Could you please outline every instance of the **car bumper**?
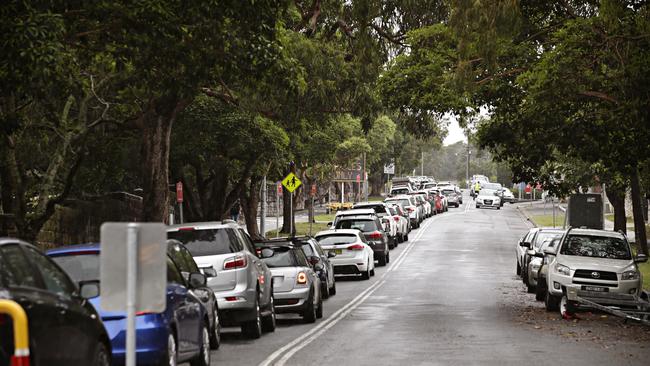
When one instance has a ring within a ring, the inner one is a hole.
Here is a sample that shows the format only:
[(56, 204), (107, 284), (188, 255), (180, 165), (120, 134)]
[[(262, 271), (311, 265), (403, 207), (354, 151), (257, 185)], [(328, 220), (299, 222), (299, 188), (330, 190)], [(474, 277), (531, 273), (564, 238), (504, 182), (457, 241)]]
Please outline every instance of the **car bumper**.
[(301, 287), (285, 292), (278, 292), (274, 293), (274, 306), (276, 313), (292, 313), (301, 312), (308, 305), (307, 301), (309, 300), (310, 291), (310, 287)]
[(477, 201), (476, 204), (477, 206), (482, 207), (491, 207), (493, 208), (500, 207), (500, 202), (498, 201), (491, 201), (491, 203), (487, 203), (484, 201), (480, 201), (482, 202)]
[(250, 288), (245, 284), (242, 283), (237, 285), (233, 290), (223, 291), (215, 291), (215, 295), (217, 299), (220, 316), (221, 319), (228, 324), (236, 325), (242, 322), (253, 320), (255, 316), (255, 310), (254, 306), (257, 294), (256, 292), (256, 288)]
[(356, 256), (350, 258), (338, 259), (332, 262), (333, 267), (335, 275), (352, 274), (359, 274), (368, 270), (368, 264), (366, 258)]
[(575, 278), (555, 273), (551, 274), (549, 274), (548, 283), (548, 289), (550, 294), (557, 296), (562, 296), (565, 292), (567, 286), (572, 285), (581, 287), (586, 286), (604, 287), (608, 288), (607, 293), (614, 294), (638, 294), (641, 288), (641, 284), (639, 280), (598, 281), (581, 278)]

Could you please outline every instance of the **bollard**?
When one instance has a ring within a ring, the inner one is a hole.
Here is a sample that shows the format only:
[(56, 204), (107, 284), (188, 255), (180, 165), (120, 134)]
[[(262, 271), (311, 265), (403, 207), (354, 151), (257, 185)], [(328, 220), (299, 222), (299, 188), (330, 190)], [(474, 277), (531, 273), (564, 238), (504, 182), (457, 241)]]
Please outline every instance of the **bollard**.
[(26, 314), (22, 307), (16, 302), (9, 300), (0, 300), (0, 314), (6, 314), (10, 316), (13, 324), (14, 342), (14, 355), (11, 357), (10, 366), (30, 366), (29, 358), (30, 354), (29, 349), (28, 326), (28, 322)]

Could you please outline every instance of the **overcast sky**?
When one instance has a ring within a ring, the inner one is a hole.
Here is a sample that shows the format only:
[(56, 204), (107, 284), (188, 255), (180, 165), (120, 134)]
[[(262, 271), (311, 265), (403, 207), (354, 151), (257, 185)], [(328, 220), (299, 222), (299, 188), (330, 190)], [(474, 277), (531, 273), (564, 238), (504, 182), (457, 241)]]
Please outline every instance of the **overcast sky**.
[(448, 128), (448, 134), (444, 140), (443, 143), (445, 146), (453, 144), (459, 141), (466, 141), (466, 137), (463, 130), (459, 126), (457, 120), (454, 116), (449, 116), (449, 120), (450, 122)]

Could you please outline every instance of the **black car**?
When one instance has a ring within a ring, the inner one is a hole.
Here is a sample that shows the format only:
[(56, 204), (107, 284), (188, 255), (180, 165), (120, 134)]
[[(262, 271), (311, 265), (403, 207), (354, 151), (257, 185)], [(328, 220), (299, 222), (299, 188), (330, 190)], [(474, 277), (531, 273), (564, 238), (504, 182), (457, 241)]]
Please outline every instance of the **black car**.
[(335, 229), (358, 229), (363, 233), (368, 242), (368, 244), (373, 250), (375, 259), (378, 260), (378, 266), (385, 266), (390, 260), (390, 256), (388, 243), (389, 243), (387, 235), (378, 217), (369, 215), (354, 215), (350, 216), (342, 216), (335, 224)]
[[(0, 238), (0, 299), (16, 301), (26, 311), (29, 327), (30, 355), (30, 364), (34, 366), (50, 366), (89, 365), (110, 366), (112, 361), (111, 356), (111, 344), (98, 314), (87, 298), (97, 296), (99, 289), (97, 281), (75, 284), (59, 266), (33, 246), (21, 240), (10, 238)], [(8, 365), (14, 350), (12, 327), (11, 322), (4, 316), (0, 322), (0, 365)]]
[[(204, 306), (208, 315), (210, 330), (210, 349), (218, 349), (221, 341), (221, 324), (219, 320), (218, 309), (218, 303), (214, 292), (206, 285), (202, 286), (194, 287), (190, 290), (201, 302)], [(206, 278), (215, 277), (217, 276), (215, 269), (208, 269), (200, 270), (188, 249), (178, 240), (170, 239), (167, 241), (168, 247), (167, 252), (169, 257), (175, 263), (184, 279), (189, 282), (189, 278), (191, 273), (203, 272)]]
[(334, 269), (329, 259), (336, 255), (332, 252), (325, 253), (318, 242), (313, 237), (299, 237), (295, 239), (302, 243), (302, 249), (321, 281), (322, 293), (324, 299), (336, 294), (336, 287), (334, 273)]

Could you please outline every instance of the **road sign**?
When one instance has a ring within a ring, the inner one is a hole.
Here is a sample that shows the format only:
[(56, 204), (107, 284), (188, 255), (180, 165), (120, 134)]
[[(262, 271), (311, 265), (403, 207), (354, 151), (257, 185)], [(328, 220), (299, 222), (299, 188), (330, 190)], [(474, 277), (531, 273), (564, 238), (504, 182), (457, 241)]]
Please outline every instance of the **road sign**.
[(182, 182), (177, 182), (176, 185), (176, 198), (178, 203), (182, 203), (183, 201), (183, 186)]
[(384, 165), (384, 174), (395, 174), (395, 165), (394, 163), (391, 163)]
[(357, 174), (356, 177), (356, 182), (359, 183), (360, 183), (361, 179), (361, 175), (359, 174)]
[(317, 187), (316, 184), (312, 184), (310, 194), (312, 197), (316, 196), (317, 191)]
[(293, 193), (302, 183), (297, 176), (293, 173), (290, 173), (283, 179), (282, 184), (290, 193)]
[(166, 302), (166, 226), (161, 223), (113, 223), (109, 222), (102, 225), (100, 234), (101, 248), (100, 260), (101, 306), (105, 311), (126, 311), (127, 297), (127, 280), (131, 275), (128, 271), (127, 265), (129, 254), (130, 239), (135, 243), (136, 271), (133, 277), (136, 278), (136, 311), (151, 312), (161, 312), (165, 310)]
[(282, 196), (283, 194), (283, 190), (282, 186), (283, 187), (282, 183), (278, 181), (276, 187), (277, 185), (277, 194), (278, 196)]
[(531, 193), (532, 188), (530, 184), (527, 184), (525, 188), (525, 193)]

